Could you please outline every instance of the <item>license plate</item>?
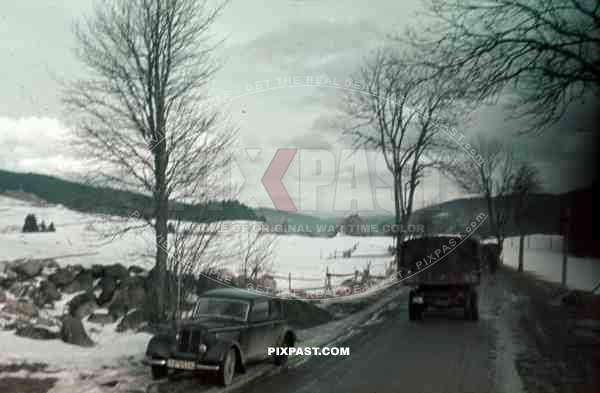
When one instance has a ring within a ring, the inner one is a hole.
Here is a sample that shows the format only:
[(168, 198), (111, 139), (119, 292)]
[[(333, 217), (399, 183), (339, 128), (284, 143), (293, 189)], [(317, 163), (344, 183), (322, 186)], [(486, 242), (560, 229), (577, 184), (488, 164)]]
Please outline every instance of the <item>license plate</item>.
[(179, 360), (173, 359), (169, 359), (167, 363), (168, 368), (187, 370), (194, 370), (195, 368), (195, 362), (191, 361)]

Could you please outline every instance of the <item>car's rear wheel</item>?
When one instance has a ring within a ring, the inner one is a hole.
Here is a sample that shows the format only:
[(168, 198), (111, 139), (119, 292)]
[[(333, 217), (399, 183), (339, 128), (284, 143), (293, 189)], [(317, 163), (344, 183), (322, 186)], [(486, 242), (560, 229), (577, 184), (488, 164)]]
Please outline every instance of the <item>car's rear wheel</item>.
[(167, 377), (168, 375), (168, 368), (165, 366), (157, 365), (153, 365), (152, 367), (151, 365), (151, 370), (152, 378), (155, 380), (163, 379)]
[(222, 362), (221, 366), (219, 370), (219, 381), (222, 386), (226, 386), (230, 385), (233, 380), (235, 374), (236, 364), (236, 353), (234, 348), (230, 348)]

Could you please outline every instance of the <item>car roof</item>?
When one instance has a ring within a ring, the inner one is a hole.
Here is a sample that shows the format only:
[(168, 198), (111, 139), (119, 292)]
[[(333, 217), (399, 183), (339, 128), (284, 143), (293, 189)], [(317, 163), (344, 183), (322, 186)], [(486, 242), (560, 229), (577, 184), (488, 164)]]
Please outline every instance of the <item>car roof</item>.
[(435, 234), (431, 235), (415, 237), (403, 240), (403, 243), (407, 243), (416, 242), (414, 243), (436, 240), (446, 240), (453, 239), (458, 241), (459, 243), (464, 241), (469, 242), (480, 243), (479, 239), (473, 236), (465, 237), (461, 237), (455, 234)]
[(257, 293), (243, 289), (233, 288), (219, 288), (206, 291), (200, 296), (205, 297), (219, 297), (237, 299), (248, 300), (250, 301), (259, 298), (264, 298), (264, 296), (259, 293)]

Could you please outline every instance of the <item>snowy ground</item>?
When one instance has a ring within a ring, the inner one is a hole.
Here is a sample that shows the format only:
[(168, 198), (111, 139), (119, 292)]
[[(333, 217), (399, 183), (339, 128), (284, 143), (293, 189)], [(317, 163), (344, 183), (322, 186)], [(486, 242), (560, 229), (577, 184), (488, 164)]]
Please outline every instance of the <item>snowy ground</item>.
[[(150, 267), (154, 248), (152, 234), (149, 229), (132, 231), (117, 237), (105, 237), (125, 224), (97, 215), (79, 213), (60, 206), (44, 206), (0, 196), (0, 260), (11, 260), (19, 258), (54, 258), (61, 264), (79, 264), (83, 266), (118, 263)], [(272, 258), (274, 275), (281, 277), (277, 281), (278, 287), (288, 287), (288, 274), (292, 274), (292, 287), (297, 289), (320, 287), (324, 285), (326, 269), (335, 274), (352, 274), (356, 269), (361, 270), (371, 261), (371, 274), (382, 275), (391, 258), (386, 251), (392, 240), (388, 237), (377, 237), (361, 238), (342, 236), (332, 238), (323, 238), (290, 235), (276, 237)], [(224, 248), (242, 248), (247, 242), (252, 226), (247, 223), (227, 223), (214, 247), (215, 253)], [(39, 221), (54, 222), (57, 231), (53, 233), (21, 234), (20, 230), (25, 217), (29, 213), (35, 214)], [(342, 251), (355, 245), (359, 245), (352, 258), (341, 259)], [(235, 260), (222, 263), (232, 271), (237, 271), (239, 263)], [(344, 279), (334, 279), (334, 286)], [(130, 223), (140, 224), (131, 219)], [(250, 229), (243, 229), (243, 224)]]
[[(560, 283), (561, 279), (563, 258), (562, 253), (562, 237), (557, 235), (532, 235), (525, 238), (524, 265), (525, 270), (533, 273), (546, 280)], [(578, 258), (569, 256), (567, 262), (567, 285), (572, 289), (590, 290), (600, 283), (600, 260), (589, 258)], [(518, 267), (518, 262), (519, 242), (518, 238), (508, 238), (505, 242), (504, 259), (504, 263), (512, 267)]]

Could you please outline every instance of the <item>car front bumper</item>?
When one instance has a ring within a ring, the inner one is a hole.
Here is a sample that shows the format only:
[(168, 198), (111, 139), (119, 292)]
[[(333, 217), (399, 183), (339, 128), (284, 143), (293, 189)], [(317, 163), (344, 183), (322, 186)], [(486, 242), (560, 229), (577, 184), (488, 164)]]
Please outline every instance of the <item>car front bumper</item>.
[[(155, 366), (167, 366), (167, 359), (159, 359), (146, 357), (143, 361), (144, 365)], [(218, 371), (220, 366), (210, 364), (195, 363), (195, 370), (200, 371)]]

